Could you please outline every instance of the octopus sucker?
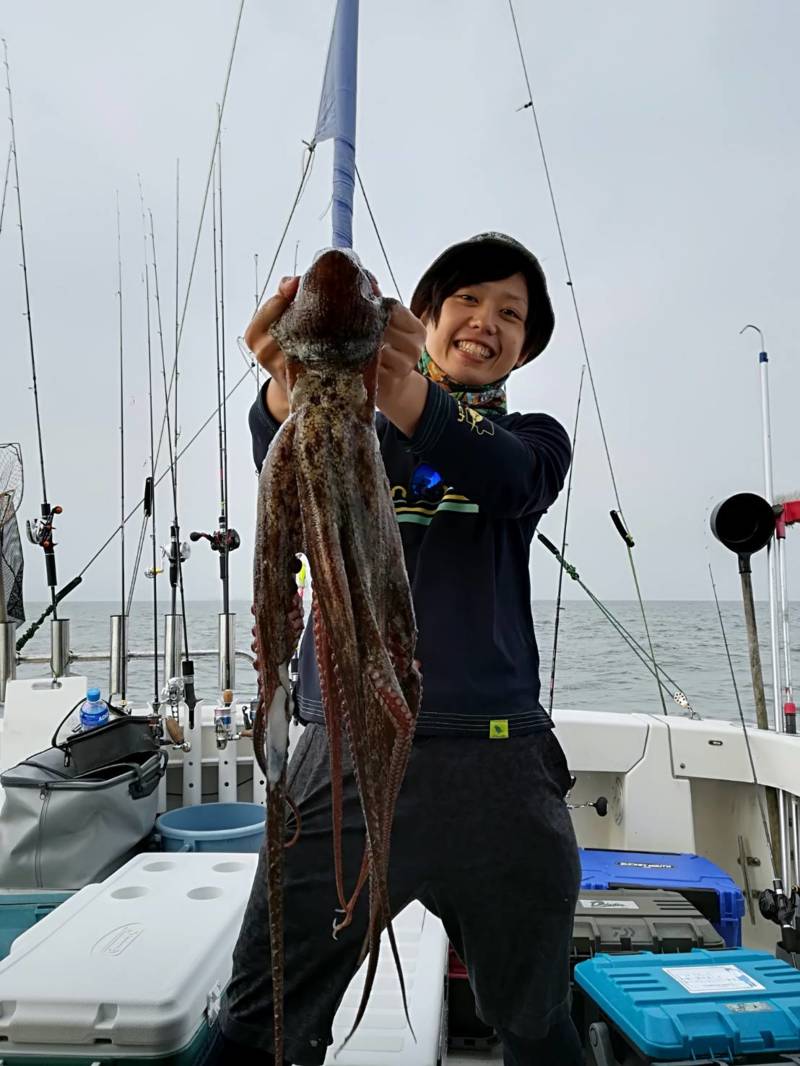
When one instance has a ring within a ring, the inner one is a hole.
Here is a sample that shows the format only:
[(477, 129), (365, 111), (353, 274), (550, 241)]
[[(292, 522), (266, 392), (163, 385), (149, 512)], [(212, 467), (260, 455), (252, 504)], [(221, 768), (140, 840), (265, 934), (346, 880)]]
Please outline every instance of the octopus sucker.
[[(333, 921), (334, 936), (350, 924), (363, 887), (368, 884), (369, 913), (360, 961), (367, 960), (366, 980), (353, 1031), (362, 1020), (375, 978), (382, 931), (386, 929), (408, 1017), (401, 963), (391, 923), (388, 871), (393, 817), (410, 753), (421, 695), (420, 677), (415, 662), (416, 627), (399, 531), (374, 425), (379, 344), (394, 302), (377, 296), (368, 276), (353, 253), (332, 249), (321, 254), (302, 278), (294, 301), (271, 330), (286, 357), (290, 412), (271, 444), (260, 474), (254, 572), (254, 595), (261, 696), (254, 735), (257, 758), (267, 777), (267, 885), (274, 1010), (274, 1061), (283, 1062), (283, 857), (287, 817), (286, 768), (291, 700), (287, 669), (295, 638), (287, 621), (295, 595), (294, 560), (300, 551), (308, 558), (313, 579), (313, 632), (330, 753), (333, 829), (333, 872), (339, 906)], [(349, 750), (364, 820), (365, 851), (354, 886), (345, 885), (342, 852), (342, 775), (345, 743)]]

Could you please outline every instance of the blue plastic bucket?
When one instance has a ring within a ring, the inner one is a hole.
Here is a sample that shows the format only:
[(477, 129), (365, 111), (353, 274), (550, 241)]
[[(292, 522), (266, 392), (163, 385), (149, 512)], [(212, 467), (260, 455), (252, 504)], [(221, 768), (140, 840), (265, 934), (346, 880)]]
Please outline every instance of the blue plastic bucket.
[(174, 809), (159, 816), (156, 822), (156, 829), (162, 839), (162, 850), (169, 852), (182, 851), (205, 852), (258, 852), (264, 839), (265, 825), (265, 809), (260, 804), (237, 802), (201, 804)]

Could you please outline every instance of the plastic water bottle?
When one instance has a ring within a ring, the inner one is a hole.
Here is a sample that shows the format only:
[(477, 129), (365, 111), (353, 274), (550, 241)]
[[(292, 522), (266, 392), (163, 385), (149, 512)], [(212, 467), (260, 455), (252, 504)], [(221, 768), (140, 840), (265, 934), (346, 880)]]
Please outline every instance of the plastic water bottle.
[(109, 712), (107, 704), (101, 698), (101, 692), (98, 687), (88, 689), (85, 701), (80, 708), (80, 721), (82, 729), (86, 731), (107, 724), (109, 720)]

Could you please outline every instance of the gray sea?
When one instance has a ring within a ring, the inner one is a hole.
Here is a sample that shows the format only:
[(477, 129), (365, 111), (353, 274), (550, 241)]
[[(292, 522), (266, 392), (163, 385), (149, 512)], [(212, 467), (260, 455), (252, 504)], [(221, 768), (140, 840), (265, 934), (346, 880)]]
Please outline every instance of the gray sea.
[[(653, 675), (597, 607), (589, 601), (569, 600), (562, 604), (556, 660), (554, 703), (556, 708), (663, 712), (658, 687)], [(670, 691), (681, 690), (699, 716), (738, 719), (736, 698), (714, 601), (652, 601), (646, 604), (647, 621), (659, 666), (670, 679), (664, 681)], [(109, 615), (117, 609), (113, 603), (72, 601), (62, 604), (59, 617), (69, 617), (73, 652), (109, 652)], [(742, 604), (724, 601), (721, 610), (742, 705), (748, 721), (754, 720), (754, 704)], [(191, 652), (216, 648), (218, 603), (209, 601), (186, 602), (189, 644)], [(541, 659), (542, 701), (547, 707), (553, 645), (555, 602), (535, 600), (533, 608)], [(129, 625), (131, 652), (153, 650), (153, 605), (139, 600), (133, 604)], [(608, 602), (605, 606), (636, 641), (647, 646), (640, 606), (633, 601)], [(129, 696), (136, 704), (152, 698), (154, 682), (152, 662), (132, 661), (129, 676)], [(196, 688), (198, 695), (212, 702), (218, 695), (216, 658), (195, 660)], [(767, 604), (758, 604), (757, 611), (768, 709), (772, 690)], [(247, 601), (237, 601), (230, 606), (237, 615), (237, 648), (249, 650), (251, 618)], [(73, 664), (74, 673), (84, 673), (106, 693), (108, 686), (108, 662), (81, 662)], [(790, 605), (794, 678), (800, 688), (800, 603)], [(246, 700), (255, 694), (255, 672), (246, 660), (237, 663), (237, 695)], [(25, 656), (49, 656), (49, 622), (22, 649)], [(24, 661), (17, 670), (20, 678), (47, 674), (48, 666)], [(19, 634), (44, 610), (45, 604), (31, 603), (26, 605), (28, 621)], [(166, 602), (159, 609), (158, 644), (163, 655), (163, 615), (168, 609)], [(665, 693), (667, 713), (687, 713)]]

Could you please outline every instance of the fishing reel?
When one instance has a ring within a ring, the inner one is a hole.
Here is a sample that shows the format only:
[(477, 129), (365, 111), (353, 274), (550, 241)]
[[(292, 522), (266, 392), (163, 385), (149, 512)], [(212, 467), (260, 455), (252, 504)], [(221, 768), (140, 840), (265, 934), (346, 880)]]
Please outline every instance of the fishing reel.
[(189, 537), (192, 542), (196, 542), (202, 539), (208, 540), (213, 551), (230, 553), (240, 547), (241, 541), (240, 536), (235, 529), (228, 529), (224, 531), (219, 530), (209, 533), (194, 531), (190, 533)]
[[(797, 968), (797, 957), (800, 952), (800, 930), (797, 925), (800, 920), (800, 890), (796, 887), (791, 889), (787, 896), (781, 881), (773, 880), (773, 889), (766, 889), (760, 893), (758, 902), (761, 915), (781, 928), (782, 935), (779, 947), (790, 956), (787, 960)], [(778, 957), (782, 957), (779, 950)]]
[(234, 714), (232, 707), (234, 693), (229, 689), (222, 691), (222, 705), (214, 708), (214, 726), (216, 746), (221, 750), (227, 747), (228, 742), (237, 740), (238, 736), (233, 728)]
[(52, 589), (56, 589), (57, 583), (56, 564), (54, 551), (55, 543), (52, 538), (54, 516), (62, 514), (62, 507), (58, 505), (52, 507), (46, 502), (41, 505), (41, 517), (31, 520), (26, 520), (26, 531), (29, 541), (33, 544), (41, 547), (44, 551), (48, 586)]
[(170, 709), (163, 717), (164, 726), (171, 741), (175, 746), (180, 748), (185, 752), (191, 751), (191, 745), (185, 739), (183, 728), (180, 723), (179, 710), (185, 699), (185, 685), (183, 677), (176, 676), (168, 679), (161, 692), (161, 705)]
[(48, 504), (47, 508), (43, 507), (43, 513), (41, 518), (30, 519), (26, 520), (26, 532), (30, 542), (47, 550), (52, 548), (55, 544), (52, 540), (53, 524), (53, 518), (63, 512), (62, 506), (57, 505), (51, 509)]
[[(191, 547), (189, 543), (184, 541), (180, 543), (180, 560), (181, 564), (187, 561), (191, 554)], [(170, 564), (174, 564), (175, 560), (173, 556), (173, 542), (168, 545), (163, 545), (161, 548), (162, 557), (168, 560)]]

